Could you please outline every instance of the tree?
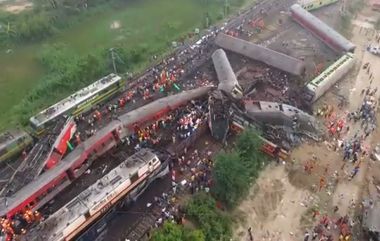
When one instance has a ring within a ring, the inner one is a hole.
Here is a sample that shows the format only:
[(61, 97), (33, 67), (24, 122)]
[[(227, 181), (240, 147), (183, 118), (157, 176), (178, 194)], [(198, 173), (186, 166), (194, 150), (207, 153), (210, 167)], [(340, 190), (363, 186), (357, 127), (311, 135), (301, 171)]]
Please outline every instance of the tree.
[(206, 241), (204, 233), (200, 230), (186, 231), (186, 229), (185, 228), (183, 235), (183, 237), (185, 241)]
[(242, 164), (248, 171), (251, 178), (257, 178), (260, 170), (264, 167), (263, 163), (265, 164), (268, 160), (264, 153), (260, 150), (264, 142), (260, 138), (258, 133), (252, 129), (248, 129), (238, 136), (236, 143), (236, 150), (240, 156), (240, 160)]
[(232, 152), (230, 153), (223, 153), (218, 155), (216, 159), (215, 166), (213, 172), (213, 177), (215, 184), (213, 188), (213, 192), (216, 196), (219, 199), (226, 204), (229, 208), (233, 208), (243, 196), (245, 196), (249, 190), (250, 178), (248, 169), (241, 163), (241, 158), (237, 152)]
[(186, 213), (200, 228), (203, 232), (207, 241), (229, 241), (232, 234), (231, 227), (231, 219), (219, 210), (216, 207), (216, 202), (211, 196), (204, 193), (198, 193), (192, 198), (186, 206)]
[(161, 229), (156, 230), (153, 234), (151, 240), (152, 241), (205, 241), (205, 237), (201, 230), (189, 230), (179, 225), (170, 222), (166, 222)]
[(54, 18), (50, 13), (43, 11), (38, 12), (28, 12), (20, 16), (19, 20), (15, 23), (15, 27), (17, 30), (17, 36), (19, 40), (25, 41), (36, 40), (40, 40), (44, 38), (53, 34), (57, 30), (53, 26)]
[(183, 232), (181, 228), (179, 226), (169, 222), (166, 222), (163, 227), (155, 232), (154, 233), (151, 240), (154, 241), (178, 241), (182, 240)]

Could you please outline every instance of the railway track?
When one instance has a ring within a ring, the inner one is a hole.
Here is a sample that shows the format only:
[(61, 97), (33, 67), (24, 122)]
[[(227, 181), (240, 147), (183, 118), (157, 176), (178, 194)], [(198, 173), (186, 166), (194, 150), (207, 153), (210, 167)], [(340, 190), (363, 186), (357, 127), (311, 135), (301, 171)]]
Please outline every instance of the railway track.
[(155, 215), (151, 213), (145, 213), (142, 218), (137, 221), (136, 222), (127, 232), (125, 236), (120, 241), (127, 239), (132, 240), (148, 241), (149, 239), (149, 233), (152, 228), (155, 224), (158, 215), (157, 214)]
[(56, 137), (58, 136), (63, 125), (63, 120), (56, 123), (51, 132), (43, 139), (36, 143), (26, 157), (14, 172), (12, 176), (7, 180), (7, 184), (1, 189), (0, 194), (1, 197), (6, 196), (13, 193), (17, 191), (37, 177), (44, 167), (46, 158), (48, 157), (50, 150), (50, 145), (54, 142)]

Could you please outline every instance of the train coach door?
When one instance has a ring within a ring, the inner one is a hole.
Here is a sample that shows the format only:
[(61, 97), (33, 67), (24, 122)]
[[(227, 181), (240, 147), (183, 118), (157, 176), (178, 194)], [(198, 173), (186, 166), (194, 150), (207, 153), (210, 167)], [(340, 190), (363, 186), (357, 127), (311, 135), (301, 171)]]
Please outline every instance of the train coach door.
[(118, 142), (120, 141), (120, 137), (123, 136), (124, 136), (122, 132), (123, 132), (123, 128), (120, 126), (117, 127), (117, 128), (112, 131), (112, 134), (115, 140)]

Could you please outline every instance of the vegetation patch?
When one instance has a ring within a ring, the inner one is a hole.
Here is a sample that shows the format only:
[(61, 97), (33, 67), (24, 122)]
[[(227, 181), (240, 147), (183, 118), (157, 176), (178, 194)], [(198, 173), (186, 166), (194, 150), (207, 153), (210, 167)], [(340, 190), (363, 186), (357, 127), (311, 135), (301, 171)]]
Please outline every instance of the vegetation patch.
[(263, 143), (256, 131), (252, 129), (248, 129), (238, 136), (234, 149), (228, 153), (221, 153), (217, 156), (213, 173), (213, 178), (215, 182), (215, 185), (212, 190), (216, 197), (220, 200), (229, 208), (234, 208), (248, 193), (250, 187), (258, 177), (260, 172), (265, 166), (268, 160), (267, 156), (260, 150)]
[(200, 230), (191, 230), (187, 229), (180, 225), (174, 224), (176, 223), (166, 222), (161, 229), (156, 230), (153, 234), (150, 240), (153, 241), (204, 241), (206, 240), (204, 235), (202, 231)]
[[(201, 28), (214, 23), (224, 16), (224, 1), (216, 0), (150, 0), (132, 1), (110, 0), (77, 1), (67, 0), (61, 1), (53, 0), (33, 0), (34, 6), (32, 10), (22, 12), (18, 15), (0, 11), (0, 64), (3, 70), (0, 80), (0, 88), (5, 89), (0, 98), (0, 112), (6, 113), (0, 117), (0, 131), (18, 123), (27, 124), (27, 119), (34, 114), (92, 82), (113, 71), (110, 53), (110, 48), (114, 49), (118, 56), (116, 65), (119, 74), (130, 73), (138, 73), (152, 63), (150, 58), (154, 55), (160, 57), (171, 51), (171, 42), (186, 38), (196, 28)], [(227, 13), (236, 10), (245, 1), (239, 0), (230, 0)], [(79, 70), (79, 66), (86, 67), (89, 62), (96, 64), (93, 68), (100, 68), (96, 71), (84, 70)], [(62, 68), (58, 63), (53, 69), (48, 62), (63, 63)], [(73, 63), (67, 66), (67, 58)], [(26, 86), (33, 87), (26, 91)], [(85, 77), (86, 72), (92, 73)], [(47, 49), (53, 49), (51, 54)]]

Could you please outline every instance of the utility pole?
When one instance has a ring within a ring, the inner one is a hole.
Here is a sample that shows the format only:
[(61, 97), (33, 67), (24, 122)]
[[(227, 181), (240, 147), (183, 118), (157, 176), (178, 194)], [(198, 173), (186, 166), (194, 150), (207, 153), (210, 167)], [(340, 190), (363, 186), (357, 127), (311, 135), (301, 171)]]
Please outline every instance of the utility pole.
[(205, 9), (206, 9), (205, 18), (205, 27), (208, 28), (210, 24), (209, 17), (209, 7), (208, 0), (205, 0), (205, 6), (206, 4)]
[(229, 1), (227, 0), (225, 0), (224, 3), (224, 16), (225, 18), (228, 14), (229, 5)]
[(112, 62), (115, 75), (116, 74), (117, 74), (116, 62), (115, 61), (116, 59), (114, 51), (114, 48), (111, 48), (110, 50)]

